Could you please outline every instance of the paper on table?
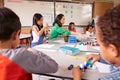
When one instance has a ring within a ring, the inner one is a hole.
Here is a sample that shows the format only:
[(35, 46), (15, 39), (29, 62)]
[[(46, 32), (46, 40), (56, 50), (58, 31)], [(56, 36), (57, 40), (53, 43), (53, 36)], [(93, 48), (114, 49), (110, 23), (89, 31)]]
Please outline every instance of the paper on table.
[(94, 53), (96, 52), (92, 53), (88, 52), (86, 54), (88, 55), (93, 54), (97, 54), (98, 55), (100, 53)]
[(61, 43), (65, 43), (65, 41), (63, 40), (56, 40), (53, 42)]
[(85, 61), (86, 60), (85, 57), (75, 56), (69, 55), (65, 55), (68, 57), (73, 59)]
[(99, 72), (104, 73), (110, 73), (110, 65), (99, 62), (95, 62), (95, 64), (97, 67)]
[(74, 47), (76, 45), (74, 44), (67, 44), (64, 46)]
[(36, 47), (43, 48), (51, 48), (56, 45), (46, 44), (41, 44)]
[(100, 46), (93, 46), (95, 47), (91, 47), (93, 48), (100, 51)]
[(79, 48), (81, 50), (87, 51), (87, 46), (85, 45), (86, 46), (82, 45), (77, 45), (76, 48)]
[[(81, 50), (87, 51), (87, 46), (81, 45), (76, 45), (76, 47), (74, 48), (79, 48)], [(76, 44), (68, 44), (64, 46), (74, 47), (75, 45)]]

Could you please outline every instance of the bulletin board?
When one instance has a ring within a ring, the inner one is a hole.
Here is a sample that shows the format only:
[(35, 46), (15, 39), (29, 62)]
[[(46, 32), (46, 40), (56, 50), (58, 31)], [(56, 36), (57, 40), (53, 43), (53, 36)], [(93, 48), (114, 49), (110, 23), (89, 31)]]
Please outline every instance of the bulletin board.
[(44, 18), (44, 23), (43, 21), (44, 24), (48, 23), (49, 25), (53, 25), (52, 24), (54, 20), (54, 3), (53, 2), (49, 2), (37, 1), (29, 1), (25, 0), (27, 1), (23, 0), (4, 0), (4, 6), (9, 8), (13, 10), (20, 18), (20, 19), (22, 26), (32, 26), (32, 22), (33, 16), (35, 13), (41, 13), (42, 14)]
[(88, 25), (89, 22), (92, 18), (92, 4), (87, 4), (73, 3), (58, 2), (56, 2), (55, 7), (56, 11), (56, 15), (60, 14), (61, 13), (65, 15), (65, 25), (67, 25), (71, 22), (75, 22), (76, 25)]

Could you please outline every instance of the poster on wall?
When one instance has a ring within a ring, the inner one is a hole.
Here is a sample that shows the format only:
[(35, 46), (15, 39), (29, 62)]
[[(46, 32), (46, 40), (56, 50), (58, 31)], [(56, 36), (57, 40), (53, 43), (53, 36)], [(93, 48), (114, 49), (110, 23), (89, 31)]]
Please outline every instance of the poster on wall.
[(65, 24), (63, 25), (68, 25), (70, 22), (74, 22), (76, 25), (80, 25), (85, 26), (83, 25), (88, 25), (89, 21), (91, 21), (92, 17), (92, 4), (87, 4), (73, 3), (60, 2), (56, 2), (55, 6), (56, 10), (56, 15), (60, 14), (64, 14), (65, 18)]

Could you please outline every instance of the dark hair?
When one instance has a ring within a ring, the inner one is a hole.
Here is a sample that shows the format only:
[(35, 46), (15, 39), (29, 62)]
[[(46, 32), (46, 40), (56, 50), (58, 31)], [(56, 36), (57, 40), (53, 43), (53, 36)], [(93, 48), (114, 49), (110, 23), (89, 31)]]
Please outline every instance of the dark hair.
[(120, 5), (119, 5), (111, 9), (109, 9), (109, 10), (105, 12), (105, 14), (100, 17), (99, 18), (97, 24), (97, 28), (99, 32), (100, 38), (100, 39), (106, 47), (107, 46), (110, 44), (112, 44), (116, 46), (116, 47), (120, 47)]
[(58, 16), (56, 17), (54, 22), (53, 25), (53, 27), (56, 23), (59, 27), (62, 27), (62, 23), (60, 21), (64, 15), (62, 14), (58, 14), (60, 15), (56, 15)]
[(70, 22), (68, 28), (70, 31), (73, 24), (74, 25), (76, 24), (74, 22)]
[[(42, 27), (43, 29), (43, 23), (41, 26), (36, 23), (43, 17), (41, 14), (37, 13), (35, 13), (33, 17), (33, 24), (34, 26), (35, 24), (40, 31)], [(31, 36), (30, 39), (30, 46), (33, 39), (32, 30), (32, 29), (30, 31)], [(44, 35), (45, 35), (45, 34), (44, 33)]]
[(87, 32), (90, 27), (94, 28), (94, 26), (92, 25), (87, 25), (86, 30)]
[(18, 16), (11, 10), (5, 7), (1, 7), (0, 10), (0, 40), (3, 41), (9, 40), (11, 37), (12, 33), (21, 29), (21, 24)]
[(33, 25), (36, 25), (40, 31), (42, 27), (43, 29), (43, 23), (41, 26), (36, 23), (43, 17), (41, 14), (37, 13), (35, 13), (33, 17)]

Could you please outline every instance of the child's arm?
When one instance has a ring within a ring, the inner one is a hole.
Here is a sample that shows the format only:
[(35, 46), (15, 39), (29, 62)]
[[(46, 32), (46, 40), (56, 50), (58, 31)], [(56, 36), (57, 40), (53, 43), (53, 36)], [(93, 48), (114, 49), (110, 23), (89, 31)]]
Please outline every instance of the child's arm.
[(82, 71), (81, 71), (79, 66), (74, 68), (72, 74), (73, 76), (73, 80), (81, 80), (81, 77)]
[(70, 35), (72, 33), (68, 30), (64, 30), (63, 28), (58, 28), (60, 29), (55, 30), (60, 34)]
[(90, 58), (93, 58), (92, 63), (93, 64), (97, 61), (101, 62), (102, 63), (108, 64), (108, 62), (106, 62), (103, 58), (102, 59), (100, 55), (95, 54), (91, 54), (86, 57), (87, 62)]
[(78, 32), (73, 32), (71, 31), (72, 36), (73, 35), (77, 35), (82, 36), (82, 34)]
[(41, 36), (45, 30), (48, 26), (47, 25), (45, 26), (43, 28), (42, 27), (40, 31), (35, 27), (37, 26), (33, 26), (32, 30), (39, 36)]
[(41, 52), (36, 50), (31, 49), (27, 50), (24, 48), (18, 48), (20, 49), (16, 49), (16, 52), (17, 54), (14, 60), (19, 66), (23, 68), (26, 72), (31, 73), (53, 73), (57, 71), (58, 69), (58, 65), (53, 59)]
[[(75, 67), (73, 71), (73, 80), (81, 80), (82, 71), (81, 70), (79, 66), (77, 67)], [(93, 64), (100, 59), (100, 56), (95, 54), (91, 54), (86, 57), (87, 61), (92, 58), (92, 64)]]

